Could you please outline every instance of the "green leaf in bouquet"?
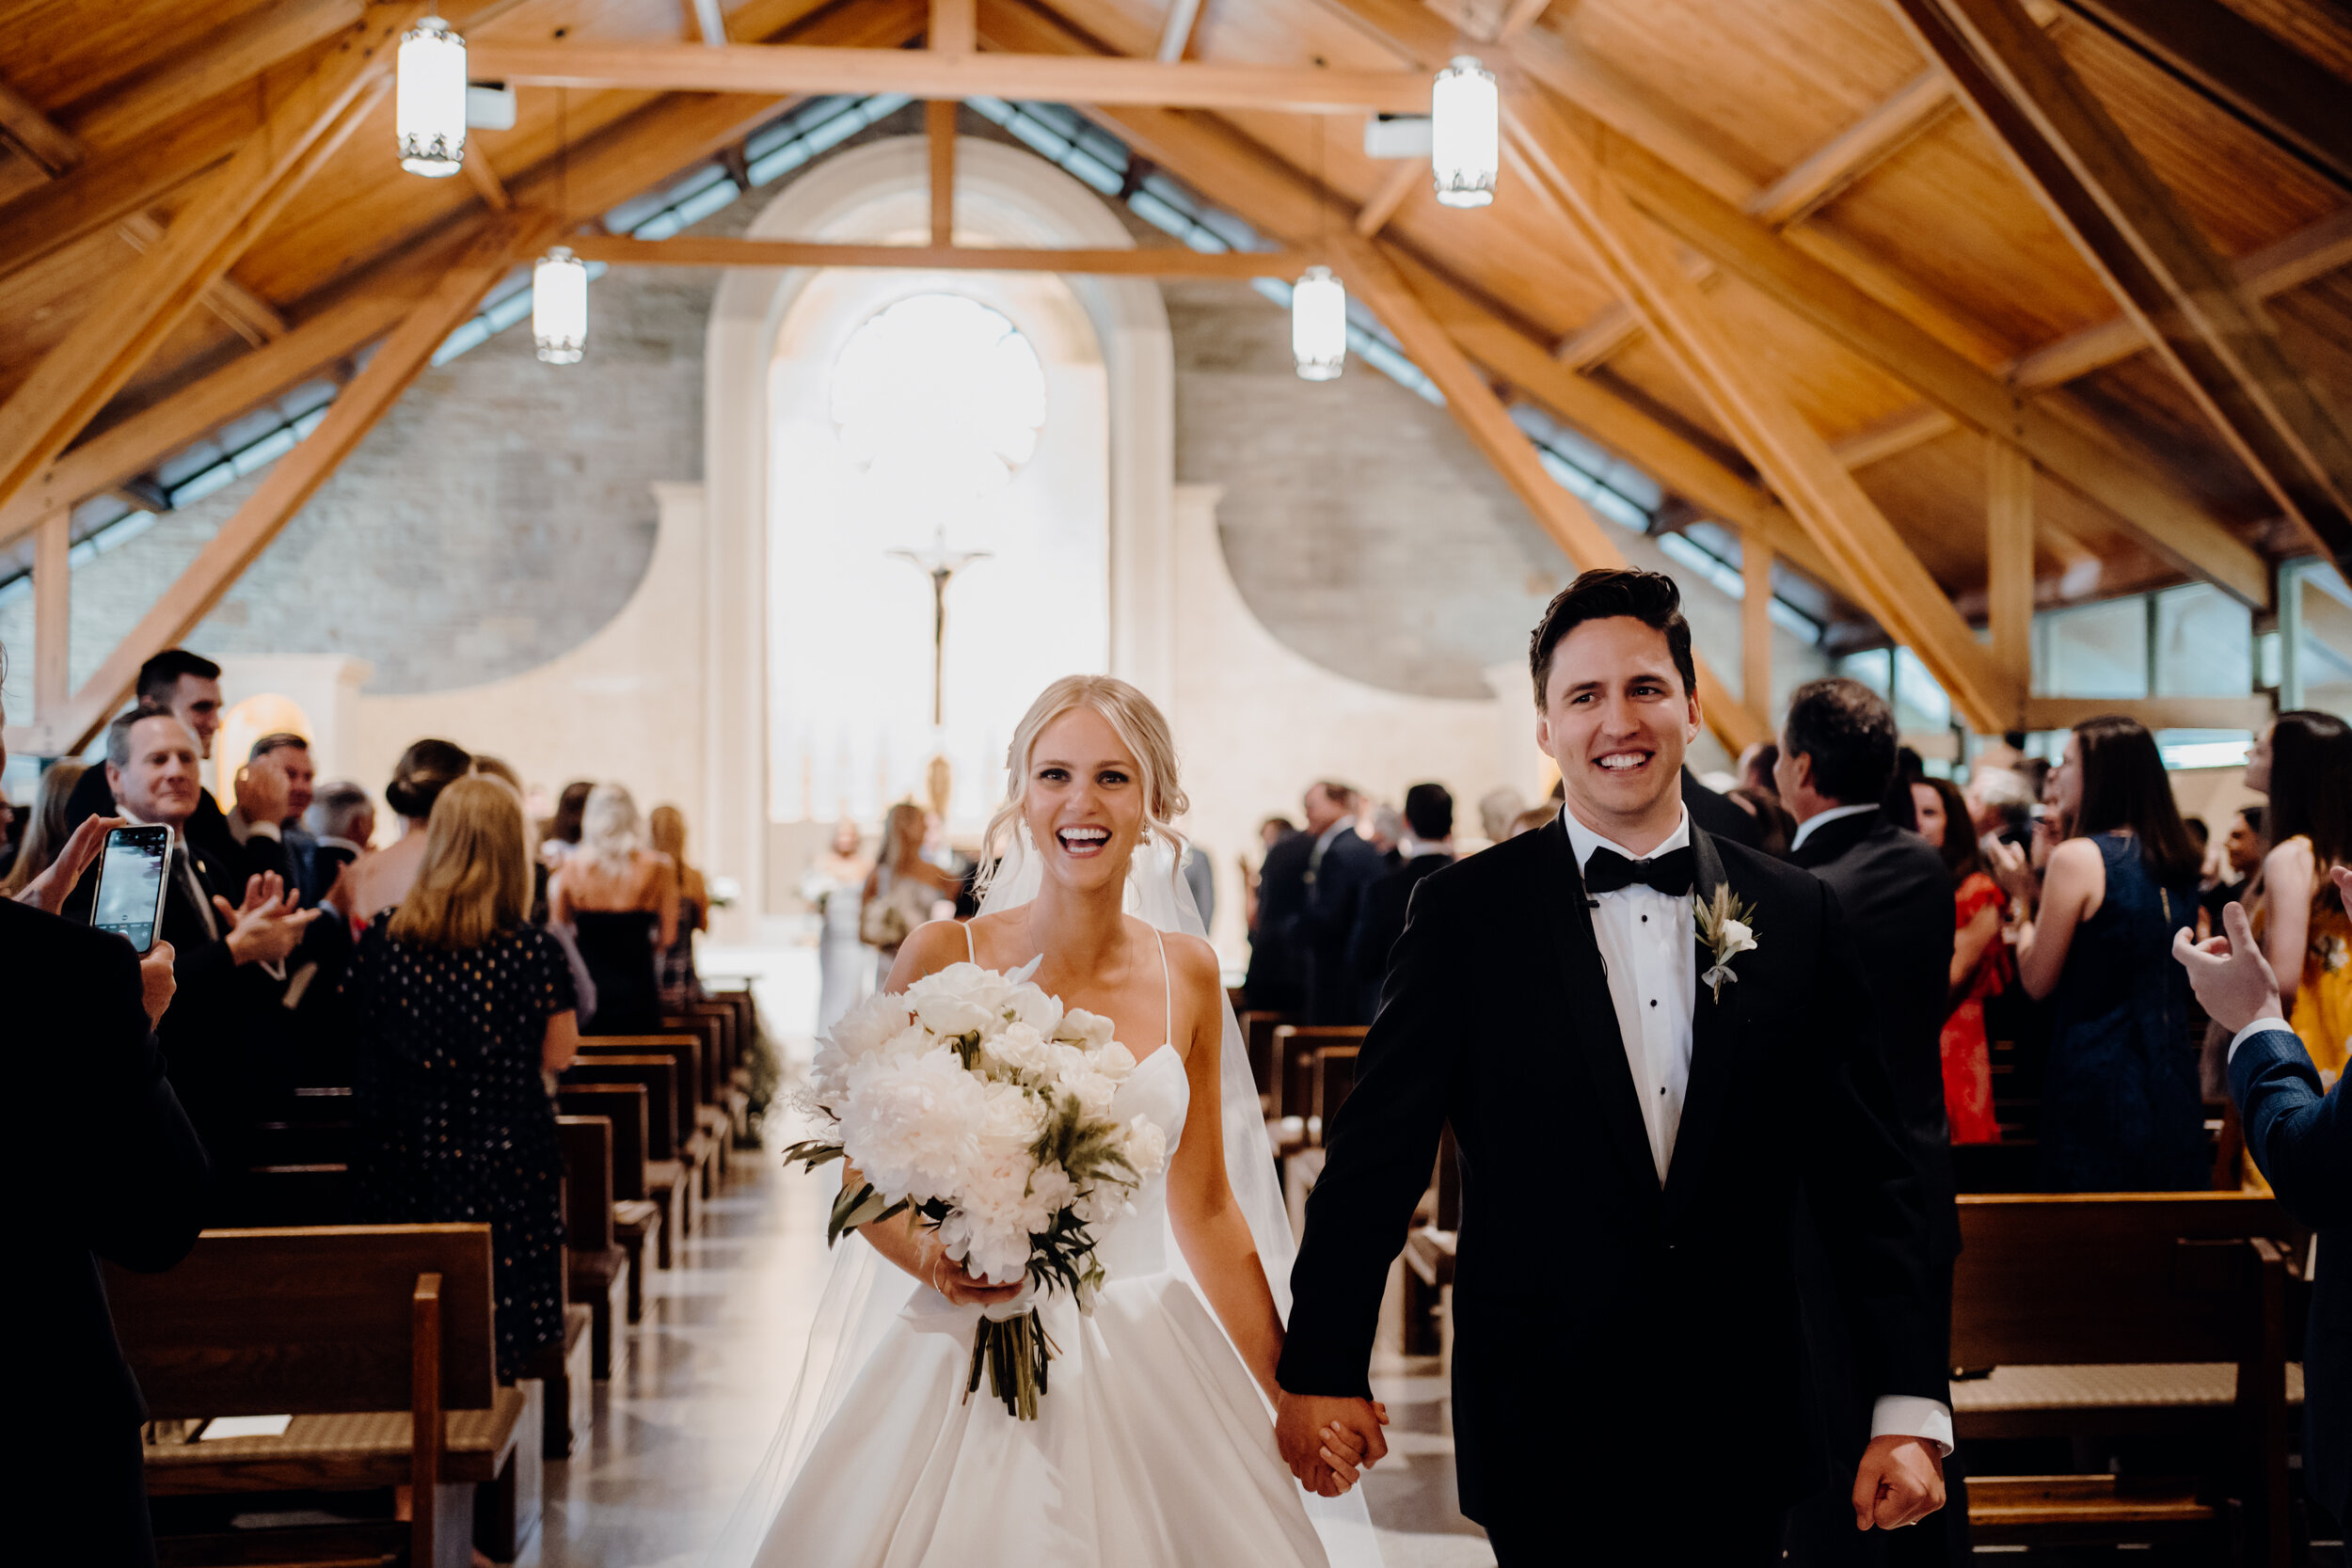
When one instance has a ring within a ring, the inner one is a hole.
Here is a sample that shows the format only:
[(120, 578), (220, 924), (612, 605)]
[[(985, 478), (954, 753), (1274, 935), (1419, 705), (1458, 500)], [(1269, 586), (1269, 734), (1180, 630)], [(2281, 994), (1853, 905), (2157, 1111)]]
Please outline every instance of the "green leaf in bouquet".
[(842, 1145), (819, 1140), (808, 1140), (791, 1146), (783, 1152), (783, 1164), (802, 1163), (806, 1170), (812, 1171), (832, 1161), (845, 1157), (846, 1149)]
[(829, 1247), (836, 1243), (840, 1235), (881, 1218), (893, 1211), (869, 1182), (853, 1189), (845, 1187), (834, 1201), (828, 1226), (827, 1238)]

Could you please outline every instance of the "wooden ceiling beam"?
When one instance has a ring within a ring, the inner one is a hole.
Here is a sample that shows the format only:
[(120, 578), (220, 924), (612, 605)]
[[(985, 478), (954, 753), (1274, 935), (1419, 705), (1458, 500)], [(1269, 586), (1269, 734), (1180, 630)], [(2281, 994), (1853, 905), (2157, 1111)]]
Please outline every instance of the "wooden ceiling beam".
[(1376, 237), (1418, 185), (1430, 178), (1428, 161), (1420, 157), (1400, 160), (1381, 186), (1359, 211), (1351, 225), (1358, 236), (1367, 239)]
[(105, 152), (122, 147), (262, 72), (361, 23), (366, 9), (365, 0), (278, 0), (208, 31), (201, 48), (174, 54), (135, 79), (113, 87), (94, 102), (68, 108), (59, 118), (86, 145)]
[(920, 99), (963, 99), (979, 96), (1073, 103), (1131, 104), (1351, 115), (1374, 112), (1427, 114), (1432, 81), (1422, 73), (1178, 62), (1104, 56), (1089, 58), (731, 43), (723, 48), (641, 43), (566, 42), (554, 44), (480, 43), (469, 49), (469, 72), (477, 79), (537, 85), (654, 91), (787, 94), (900, 92)]
[(925, 130), (929, 168), (930, 224), (930, 249), (954, 247), (957, 102), (933, 100), (925, 104)]
[(1576, 232), (1603, 276), (1637, 309), (1652, 335), (1768, 478), (1814, 541), (1831, 558), (1861, 604), (1894, 637), (1911, 646), (1978, 733), (1998, 733), (2013, 724), (2026, 692), (2003, 678), (1939, 584), (1801, 415), (1768, 371), (1745, 353), (1708, 298), (1677, 263), (1670, 239), (1637, 211), (1594, 146), (1538, 92), (1519, 91), (1506, 100), (1505, 134), (1529, 169), (1536, 198)]
[(191, 200), (158, 244), (138, 259), (42, 358), (0, 410), (0, 502), (4, 502), (44, 468), (120, 388), (238, 257), (363, 117), (372, 96), (388, 88), (399, 34), (428, 9), (424, 0), (405, 0), (374, 10), (369, 22), (346, 35), (312, 72), (273, 109), (264, 125)]
[[(1470, 356), (1550, 415), (1588, 436), (1733, 529), (1759, 531), (1791, 563), (1841, 593), (1835, 570), (1770, 492), (1729, 467), (1682, 433), (1551, 357), (1550, 347), (1437, 269), (1390, 241), (1381, 249), (1452, 338)], [(1089, 109), (1089, 114), (1139, 152), (1227, 206), (1258, 230), (1293, 245), (1311, 246), (1351, 224), (1354, 213), (1265, 149), (1204, 117), (1142, 106)], [(980, 15), (984, 40), (996, 47), (1037, 53), (1089, 51), (1091, 43), (1018, 0), (984, 0)]]
[(930, 15), (925, 45), (930, 51), (969, 55), (977, 51), (976, 0), (929, 0)]
[(500, 217), (391, 333), (365, 368), (340, 394), (316, 430), (274, 465), (254, 490), (73, 697), (59, 721), (39, 720), (29, 732), (10, 732), (8, 745), (35, 755), (69, 754), (86, 746), (132, 689), (143, 661), (191, 632), (390, 408), (517, 255), (528, 254), (552, 230), (554, 220), (544, 214), (509, 214)]
[[(1571, 562), (1580, 570), (1628, 565), (1624, 553), (1584, 504), (1549, 475), (1530, 437), (1514, 422), (1501, 399), (1375, 245), (1349, 231), (1331, 241), (1350, 287), (1394, 335), (1406, 355), (1436, 383), (1456, 422)], [(1735, 757), (1748, 745), (1770, 737), (1770, 724), (1732, 695), (1704, 657), (1697, 658), (1697, 673), (1702, 719)]]
[(469, 183), (490, 210), (501, 213), (513, 211), (513, 199), (491, 162), (487, 150), (475, 140), (466, 147), (460, 168)]
[(2347, 575), (2352, 575), (2352, 434), (2279, 342), (2269, 319), (2241, 294), (2229, 268), (2054, 45), (2011, 0), (1886, 0), (1921, 49), (1951, 74), (1959, 93), (2005, 150), (2028, 185), (2220, 434), (2275, 500)]
[(682, 237), (646, 242), (620, 236), (580, 234), (566, 242), (580, 258), (618, 265), (833, 267), (1199, 277), (1247, 280), (1262, 277), (1291, 278), (1320, 258), (1312, 251), (1235, 252), (1203, 253), (1174, 245), (1126, 248), (1079, 249), (840, 244), (721, 237)]
[(1205, 9), (1204, 0), (1171, 0), (1163, 24), (1159, 41), (1153, 56), (1163, 63), (1175, 63), (1189, 57), (1200, 19)]
[(40, 109), (8, 85), (0, 81), (0, 142), (11, 147), (50, 179), (61, 177), (81, 164), (87, 151), (77, 139), (52, 122)]
[(1949, 83), (1943, 73), (1931, 69), (1921, 73), (1743, 202), (1744, 211), (1777, 230), (1801, 221), (1925, 133), (1953, 105)]
[(2344, 184), (2352, 187), (2352, 86), (2219, 0), (2065, 0), (2069, 6), (2149, 55)]

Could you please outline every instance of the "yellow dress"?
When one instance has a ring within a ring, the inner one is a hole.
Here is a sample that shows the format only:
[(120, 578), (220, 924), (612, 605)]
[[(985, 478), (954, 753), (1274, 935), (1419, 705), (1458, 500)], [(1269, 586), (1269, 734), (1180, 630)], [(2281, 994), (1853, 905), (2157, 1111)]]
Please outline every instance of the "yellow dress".
[[(2320, 1073), (2324, 1091), (2341, 1079), (2352, 1050), (2352, 918), (2348, 918), (2324, 866), (2316, 874), (2321, 895), (2315, 896), (2309, 925), (2304, 961), (2289, 1022)], [(2244, 1166), (2247, 1188), (2266, 1194), (2270, 1191), (2249, 1149)]]

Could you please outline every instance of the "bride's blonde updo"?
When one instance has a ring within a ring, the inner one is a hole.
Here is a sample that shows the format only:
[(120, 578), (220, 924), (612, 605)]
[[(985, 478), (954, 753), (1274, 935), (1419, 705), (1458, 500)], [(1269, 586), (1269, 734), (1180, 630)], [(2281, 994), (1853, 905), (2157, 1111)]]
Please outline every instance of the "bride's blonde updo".
[(1136, 761), (1144, 801), (1144, 839), (1168, 842), (1181, 861), (1184, 840), (1171, 823), (1190, 808), (1179, 783), (1176, 750), (1168, 720), (1155, 704), (1136, 687), (1114, 676), (1078, 674), (1054, 681), (1034, 702), (1016, 729), (1008, 751), (1007, 797), (990, 819), (982, 840), (983, 854), (998, 857), (983, 868), (978, 887), (984, 892), (1014, 847), (1035, 744), (1042, 731), (1062, 715), (1082, 706), (1103, 717)]

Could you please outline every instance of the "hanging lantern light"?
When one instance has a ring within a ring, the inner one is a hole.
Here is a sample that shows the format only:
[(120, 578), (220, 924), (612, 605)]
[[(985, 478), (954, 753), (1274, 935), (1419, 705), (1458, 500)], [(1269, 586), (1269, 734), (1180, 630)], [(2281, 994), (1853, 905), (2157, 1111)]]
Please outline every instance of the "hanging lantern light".
[(1346, 350), (1346, 298), (1343, 286), (1327, 266), (1310, 266), (1294, 286), (1292, 305), (1292, 339), (1296, 373), (1304, 380), (1326, 381), (1337, 378), (1343, 371)]
[(536, 263), (533, 275), (532, 324), (538, 359), (552, 364), (576, 364), (583, 356), (587, 322), (587, 275), (585, 265), (566, 246), (555, 245)]
[(467, 116), (467, 55), (465, 40), (438, 16), (425, 18), (403, 37), (397, 59), (396, 125), (402, 166), (410, 172), (429, 177), (446, 177), (459, 172), (465, 149)]
[(1449, 207), (1474, 208), (1492, 202), (1499, 166), (1499, 93), (1495, 76), (1472, 55), (1455, 56), (1437, 76), (1432, 92), (1432, 163), (1437, 200)]

